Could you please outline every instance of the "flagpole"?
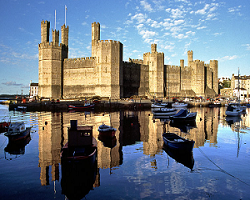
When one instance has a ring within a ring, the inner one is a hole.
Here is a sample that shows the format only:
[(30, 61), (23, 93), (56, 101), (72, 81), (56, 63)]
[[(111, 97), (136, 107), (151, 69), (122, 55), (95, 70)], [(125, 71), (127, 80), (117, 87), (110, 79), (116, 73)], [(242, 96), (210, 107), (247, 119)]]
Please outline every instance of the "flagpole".
[(67, 6), (65, 4), (65, 28), (66, 26), (66, 14)]
[(56, 9), (55, 11), (55, 31), (56, 29)]

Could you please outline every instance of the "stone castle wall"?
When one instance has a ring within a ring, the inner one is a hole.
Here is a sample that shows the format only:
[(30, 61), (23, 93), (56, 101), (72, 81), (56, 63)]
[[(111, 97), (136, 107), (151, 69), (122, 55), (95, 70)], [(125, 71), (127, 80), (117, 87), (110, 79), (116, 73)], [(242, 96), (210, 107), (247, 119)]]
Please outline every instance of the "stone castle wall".
[(96, 71), (95, 73), (96, 67), (95, 69), (96, 62), (95, 58), (91, 57), (87, 57), (85, 58), (69, 59), (65, 59), (64, 62), (64, 77), (63, 81), (64, 85), (63, 92), (63, 98), (67, 99), (68, 98), (82, 98), (95, 95), (95, 88), (94, 86), (96, 82)]
[(212, 59), (209, 65), (199, 60), (193, 60), (193, 51), (188, 51), (188, 66), (184, 67), (184, 60), (180, 60), (180, 66), (164, 65), (164, 53), (157, 52), (157, 44), (151, 44), (151, 52), (143, 53), (143, 59), (129, 59), (129, 62), (123, 62), (123, 45), (120, 41), (106, 40), (100, 40), (100, 24), (96, 22), (92, 23), (92, 57), (68, 59), (68, 36), (69, 28), (64, 25), (61, 28), (61, 43), (59, 43), (59, 31), (52, 29), (52, 42), (49, 42), (49, 33), (50, 23), (47, 21), (41, 21), (41, 42), (39, 46), (39, 97), (55, 98), (81, 98), (95, 96), (107, 97), (113, 99), (118, 99), (135, 95), (152, 97), (181, 96), (187, 96), (187, 94), (195, 96), (207, 96), (206, 91), (209, 91), (209, 95), (215, 96), (218, 92), (218, 85), (217, 81), (218, 75), (218, 61)]

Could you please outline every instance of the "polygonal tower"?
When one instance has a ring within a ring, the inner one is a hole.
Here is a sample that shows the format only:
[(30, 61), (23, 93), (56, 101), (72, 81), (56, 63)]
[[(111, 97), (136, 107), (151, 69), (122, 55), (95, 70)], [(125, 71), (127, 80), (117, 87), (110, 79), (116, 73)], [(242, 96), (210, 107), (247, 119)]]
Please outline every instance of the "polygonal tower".
[(122, 87), (123, 89), (123, 75), (122, 71), (123, 51), (123, 44), (118, 41), (108, 40), (100, 40), (100, 24), (95, 22), (92, 25), (92, 57), (95, 57), (96, 61), (96, 80), (95, 93), (99, 95), (104, 97), (108, 97), (112, 99), (120, 99), (123, 94)]
[(68, 27), (62, 26), (61, 30), (62, 30), (62, 42), (59, 46), (59, 31), (55, 30), (52, 30), (52, 42), (49, 42), (50, 21), (41, 21), (41, 42), (38, 47), (39, 51), (39, 90), (38, 95), (40, 98), (43, 97), (53, 99), (61, 98), (63, 91), (63, 63), (64, 59), (68, 57)]
[(157, 52), (157, 44), (151, 44), (151, 53), (145, 53), (144, 56), (143, 60), (149, 64), (149, 92), (152, 96), (159, 97), (163, 97), (164, 95), (164, 81), (163, 83), (164, 77), (164, 53), (161, 53)]

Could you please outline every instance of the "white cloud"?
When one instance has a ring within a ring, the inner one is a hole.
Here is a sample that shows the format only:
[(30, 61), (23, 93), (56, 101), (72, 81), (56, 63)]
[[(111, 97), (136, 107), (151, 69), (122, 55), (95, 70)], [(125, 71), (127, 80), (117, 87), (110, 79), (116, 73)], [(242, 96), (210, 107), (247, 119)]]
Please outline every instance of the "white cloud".
[(142, 1), (140, 1), (140, 3), (143, 7), (145, 11), (147, 11), (152, 12), (153, 10), (150, 4), (148, 3), (144, 0)]
[(178, 8), (176, 9), (172, 9), (171, 12), (171, 17), (175, 19), (178, 18), (183, 18), (183, 11)]
[(250, 50), (250, 44), (245, 44), (241, 45), (246, 47), (246, 50)]
[(152, 31), (145, 30), (147, 31), (143, 30), (139, 32), (140, 36), (141, 34), (143, 39), (147, 39), (156, 35), (156, 32)]
[(131, 20), (136, 20), (138, 24), (139, 23), (144, 23), (146, 20), (147, 16), (141, 13), (137, 13), (139, 14), (135, 14), (135, 15), (131, 17)]
[(239, 58), (237, 55), (232, 55), (234, 56), (225, 56), (221, 58), (217, 59), (220, 61), (224, 61), (233, 60)]

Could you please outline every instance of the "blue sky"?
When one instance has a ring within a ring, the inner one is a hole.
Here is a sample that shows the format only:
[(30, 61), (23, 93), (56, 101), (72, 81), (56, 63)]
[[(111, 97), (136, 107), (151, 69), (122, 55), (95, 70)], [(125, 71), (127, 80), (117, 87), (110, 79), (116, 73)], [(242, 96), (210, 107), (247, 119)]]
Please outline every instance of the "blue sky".
[[(142, 59), (145, 52), (151, 52), (151, 43), (157, 43), (157, 50), (164, 53), (165, 59), (165, 64), (180, 65), (180, 59), (184, 59), (187, 66), (187, 50), (193, 50), (195, 60), (199, 59), (207, 63), (211, 60), (219, 60), (219, 77), (225, 76), (230, 77), (238, 72), (239, 66), (241, 75), (250, 75), (249, 69), (250, 57), (250, 0), (203, 0), (199, 1), (189, 0), (93, 0), (73, 0), (69, 1), (63, 0), (1, 0), (0, 8), (1, 18), (0, 23), (1, 27), (0, 32), (0, 94), (12, 94), (21, 93), (28, 94), (30, 81), (38, 83), (38, 45), (41, 41), (41, 20), (49, 20), (51, 28), (55, 29), (55, 9), (57, 18), (56, 25), (57, 30), (60, 30), (65, 21), (64, 7), (67, 6), (67, 24), (69, 28), (69, 58), (91, 56), (91, 22), (99, 22), (101, 26), (101, 40), (117, 40), (124, 44), (124, 62), (130, 58), (137, 59)], [(50, 42), (52, 37), (50, 32)]]

